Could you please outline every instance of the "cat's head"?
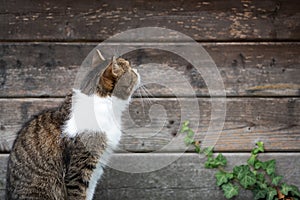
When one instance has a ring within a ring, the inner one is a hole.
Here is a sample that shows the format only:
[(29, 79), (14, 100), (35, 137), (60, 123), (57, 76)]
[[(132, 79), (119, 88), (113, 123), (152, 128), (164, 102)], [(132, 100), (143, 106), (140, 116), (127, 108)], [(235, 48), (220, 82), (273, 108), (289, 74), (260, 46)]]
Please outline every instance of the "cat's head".
[(98, 84), (97, 90), (97, 94), (101, 96), (104, 93), (109, 95), (118, 97), (118, 98), (126, 100), (130, 97), (138, 85), (140, 81), (140, 78), (138, 73), (136, 69), (133, 69), (130, 65), (129, 61), (126, 60), (122, 58), (117, 58), (113, 57), (110, 62), (103, 71), (100, 77)]
[(96, 65), (93, 61), (94, 68), (91, 72), (87, 77), (84, 83), (81, 88), (82, 92), (86, 93), (87, 95), (96, 94), (101, 97), (114, 96), (124, 100), (127, 100), (132, 95), (134, 91), (138, 86), (140, 82), (140, 77), (136, 69), (132, 68), (129, 61), (128, 61), (123, 58), (118, 58), (112, 57), (109, 61), (105, 61), (101, 54), (97, 49), (95, 56), (98, 57), (98, 61), (102, 60), (102, 62), (98, 62)]

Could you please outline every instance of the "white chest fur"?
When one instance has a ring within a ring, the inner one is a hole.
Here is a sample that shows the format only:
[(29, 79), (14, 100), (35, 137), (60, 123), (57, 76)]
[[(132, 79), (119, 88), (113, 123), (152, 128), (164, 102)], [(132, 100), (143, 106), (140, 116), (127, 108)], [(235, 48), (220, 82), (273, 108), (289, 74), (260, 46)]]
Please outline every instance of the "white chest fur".
[(98, 163), (96, 168), (93, 172), (92, 175), (87, 192), (87, 200), (92, 200), (97, 183), (101, 176), (103, 172), (103, 167), (107, 162), (112, 152), (117, 146), (120, 140), (121, 136), (120, 125), (121, 127), (121, 117), (122, 113), (125, 109), (129, 103), (129, 100), (122, 100), (115, 97), (111, 97), (101, 98), (96, 95), (88, 96), (84, 94), (77, 90), (74, 90), (72, 102), (72, 107), (70, 117), (66, 122), (63, 129), (63, 133), (68, 137), (74, 137), (81, 134), (98, 133), (98, 132), (105, 133), (107, 140), (107, 144), (108, 146), (102, 156)]

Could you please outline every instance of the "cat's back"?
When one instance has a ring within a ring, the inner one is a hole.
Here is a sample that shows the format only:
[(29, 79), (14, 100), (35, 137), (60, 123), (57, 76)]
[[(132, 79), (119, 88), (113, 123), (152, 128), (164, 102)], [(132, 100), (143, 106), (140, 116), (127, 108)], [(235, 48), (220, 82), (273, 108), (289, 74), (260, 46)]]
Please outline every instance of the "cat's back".
[(62, 118), (62, 114), (57, 107), (57, 109), (53, 109), (44, 111), (40, 114), (34, 117), (19, 131), (11, 152), (8, 163), (7, 184), (7, 199), (27, 199), (28, 196), (32, 197), (36, 197), (36, 199), (64, 199), (64, 185), (62, 181), (64, 175), (62, 159), (63, 153), (63, 146), (61, 134)]

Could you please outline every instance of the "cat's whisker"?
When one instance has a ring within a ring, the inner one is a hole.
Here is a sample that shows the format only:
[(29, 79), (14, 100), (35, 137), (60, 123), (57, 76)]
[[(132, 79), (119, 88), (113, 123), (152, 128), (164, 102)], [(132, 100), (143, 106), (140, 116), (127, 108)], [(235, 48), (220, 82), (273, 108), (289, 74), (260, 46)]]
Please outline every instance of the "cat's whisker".
[[(145, 95), (145, 99), (147, 102), (147, 103), (151, 104), (152, 102), (151, 97), (152, 99), (153, 97), (153, 96), (143, 85), (142, 87), (143, 91)], [(151, 98), (149, 98), (150, 96)]]
[(120, 56), (119, 52), (120, 54), (119, 47), (118, 45), (115, 49), (114, 47), (114, 56), (115, 54), (118, 58)]
[(146, 94), (145, 99), (148, 104), (152, 104), (152, 102), (151, 98), (149, 98), (148, 94), (147, 96)]
[(148, 95), (153, 98), (154, 98), (154, 97), (150, 91), (144, 86), (143, 87), (143, 88)]
[(148, 104), (148, 100), (147, 97), (148, 99), (147, 94), (144, 89), (142, 85), (140, 88), (143, 92), (143, 97), (141, 94), (142, 100), (146, 99), (145, 100)]
[(143, 115), (145, 115), (145, 110), (143, 100), (142, 95), (140, 90), (138, 90), (140, 96), (139, 100), (140, 99), (142, 105)]

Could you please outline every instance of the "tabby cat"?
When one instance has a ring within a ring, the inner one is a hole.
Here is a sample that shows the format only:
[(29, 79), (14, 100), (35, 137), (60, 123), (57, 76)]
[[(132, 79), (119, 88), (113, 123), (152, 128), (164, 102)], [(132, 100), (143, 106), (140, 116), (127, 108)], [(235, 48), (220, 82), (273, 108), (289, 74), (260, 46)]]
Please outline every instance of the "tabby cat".
[[(57, 108), (44, 111), (40, 114), (34, 117), (20, 130), (12, 148), (8, 163), (6, 194), (6, 200), (26, 199), (35, 200), (92, 200), (97, 182), (100, 178), (103, 172), (103, 168), (112, 152), (118, 144), (121, 136), (120, 126), (121, 124), (121, 114), (129, 103), (131, 96), (138, 85), (140, 81), (140, 77), (136, 70), (131, 67), (128, 61), (122, 58), (115, 59), (114, 56), (110, 62), (104, 61), (94, 69), (87, 77), (79, 90), (73, 90), (65, 99), (61, 106)], [(103, 59), (101, 53), (97, 50), (99, 57)]]

